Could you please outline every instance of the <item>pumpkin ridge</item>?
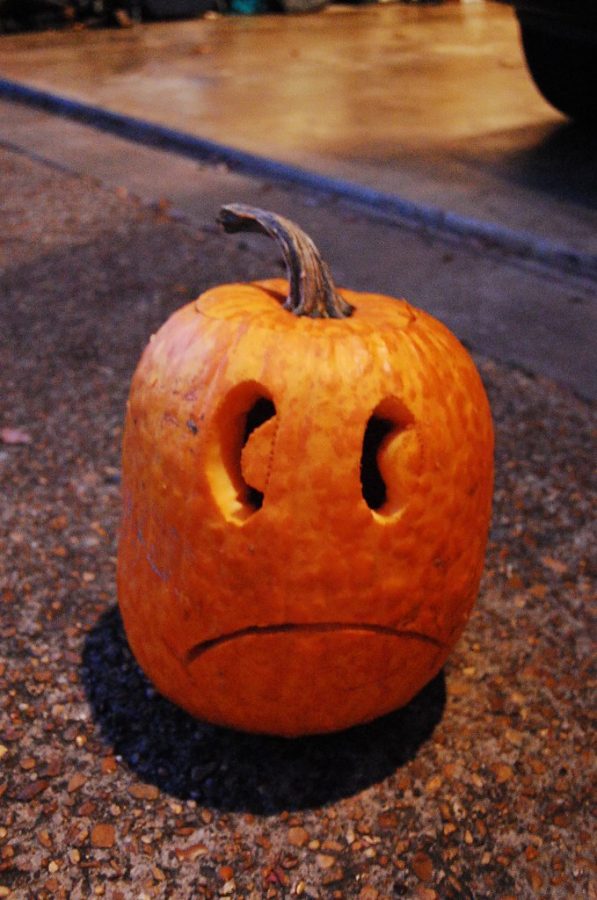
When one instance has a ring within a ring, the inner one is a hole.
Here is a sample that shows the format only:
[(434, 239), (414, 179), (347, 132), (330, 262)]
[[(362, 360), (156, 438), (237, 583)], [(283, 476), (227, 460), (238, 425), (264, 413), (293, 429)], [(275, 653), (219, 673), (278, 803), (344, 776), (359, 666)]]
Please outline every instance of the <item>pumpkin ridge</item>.
[(249, 635), (270, 635), (298, 631), (304, 633), (323, 633), (354, 630), (400, 638), (408, 637), (417, 639), (435, 646), (439, 649), (443, 649), (444, 645), (442, 641), (425, 633), (407, 629), (399, 629), (384, 625), (365, 622), (337, 622), (303, 623), (294, 623), (290, 622), (263, 626), (249, 626), (202, 641), (192, 646), (184, 655), (184, 662), (188, 665), (194, 662), (212, 648)]

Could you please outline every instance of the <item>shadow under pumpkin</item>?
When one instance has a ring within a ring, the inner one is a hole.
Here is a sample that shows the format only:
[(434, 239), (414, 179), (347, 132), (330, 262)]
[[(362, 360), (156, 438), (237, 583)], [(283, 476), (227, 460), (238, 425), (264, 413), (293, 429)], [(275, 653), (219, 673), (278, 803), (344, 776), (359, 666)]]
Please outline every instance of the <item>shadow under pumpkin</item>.
[(421, 745), (429, 739), (442, 716), (446, 699), (443, 671), (405, 707), (369, 724), (333, 734), (292, 739), (247, 734), (213, 726), (193, 718), (154, 692), (129, 650), (118, 608), (106, 611), (86, 638), (81, 671), (84, 688), (102, 737), (140, 779), (179, 799), (196, 799), (199, 803), (226, 811), (244, 811), (261, 814), (320, 806), (355, 794), (383, 780), (414, 758)]

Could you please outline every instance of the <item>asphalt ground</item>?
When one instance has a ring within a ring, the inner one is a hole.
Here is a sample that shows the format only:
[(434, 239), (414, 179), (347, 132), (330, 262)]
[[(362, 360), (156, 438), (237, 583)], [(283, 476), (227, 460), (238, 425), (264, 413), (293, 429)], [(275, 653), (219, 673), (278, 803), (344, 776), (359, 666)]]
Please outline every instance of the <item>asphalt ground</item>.
[[(462, 335), (472, 318), (475, 357), (490, 397), (497, 433), (495, 507), (481, 594), (469, 625), (442, 673), (404, 709), (367, 726), (333, 736), (289, 741), (238, 734), (191, 719), (155, 694), (130, 655), (117, 611), (114, 574), (118, 520), (120, 438), (129, 379), (144, 344), (171, 311), (212, 284), (253, 278), (279, 271), (278, 255), (267, 241), (251, 242), (219, 234), (206, 212), (181, 218), (169, 203), (99, 179), (31, 155), (22, 146), (0, 152), (0, 198), (3, 226), (0, 280), (0, 481), (0, 896), (31, 898), (253, 897), (382, 898), (582, 898), (594, 896), (594, 830), (590, 810), (594, 757), (593, 688), (590, 604), (594, 585), (594, 413), (590, 404), (529, 364), (526, 372), (493, 353), (489, 336), (503, 326), (495, 309), (483, 332), (482, 297), (503, 292), (505, 316), (524, 304), (518, 332), (527, 330), (532, 303), (548, 302), (546, 330), (559, 335), (573, 371), (577, 336), (567, 337), (568, 317), (576, 315), (580, 342), (589, 290), (570, 283), (495, 256), (491, 249), (454, 244), (435, 234), (372, 220), (356, 209), (260, 183), (251, 189), (286, 203), (331, 259), (346, 240), (351, 249), (336, 264), (348, 283), (353, 275), (381, 287), (375, 248), (391, 235), (398, 271), (382, 275), (414, 303), (449, 313)], [(216, 185), (204, 204), (213, 205), (239, 176), (197, 169), (195, 174)], [(537, 278), (535, 290), (520, 289)]]

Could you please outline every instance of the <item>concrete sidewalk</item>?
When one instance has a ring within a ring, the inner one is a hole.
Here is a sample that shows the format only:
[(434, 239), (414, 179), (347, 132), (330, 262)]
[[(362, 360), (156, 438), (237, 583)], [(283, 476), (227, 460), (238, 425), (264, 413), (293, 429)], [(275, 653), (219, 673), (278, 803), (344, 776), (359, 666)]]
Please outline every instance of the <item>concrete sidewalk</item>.
[[(0, 102), (0, 141), (28, 157), (43, 160), (68, 171), (84, 174), (143, 198), (144, 202), (166, 205), (195, 227), (212, 231), (218, 209), (224, 202), (241, 201), (273, 209), (296, 220), (312, 235), (328, 259), (340, 284), (406, 297), (445, 321), (469, 346), (493, 358), (515, 364), (528, 371), (547, 376), (566, 385), (584, 397), (597, 396), (594, 357), (594, 335), (597, 331), (594, 281), (540, 266), (531, 258), (510, 254), (481, 240), (438, 231), (406, 217), (379, 213), (323, 192), (306, 191), (268, 179), (235, 172), (225, 165), (210, 165), (122, 139), (91, 127), (17, 104)], [(258, 259), (269, 258), (269, 250), (257, 239), (249, 242)]]

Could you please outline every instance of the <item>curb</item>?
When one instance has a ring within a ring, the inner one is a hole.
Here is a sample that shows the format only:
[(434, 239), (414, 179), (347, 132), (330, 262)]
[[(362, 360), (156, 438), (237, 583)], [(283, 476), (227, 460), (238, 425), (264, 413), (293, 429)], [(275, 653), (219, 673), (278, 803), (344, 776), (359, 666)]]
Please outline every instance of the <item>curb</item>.
[(0, 77), (0, 98), (30, 106), (71, 119), (131, 141), (172, 152), (209, 164), (223, 163), (240, 173), (306, 189), (321, 195), (330, 196), (360, 205), (373, 215), (399, 219), (406, 223), (452, 237), (472, 239), (511, 255), (569, 275), (597, 280), (597, 255), (580, 252), (523, 231), (512, 230), (505, 227), (416, 202), (349, 181), (319, 174), (157, 124), (82, 102)]

